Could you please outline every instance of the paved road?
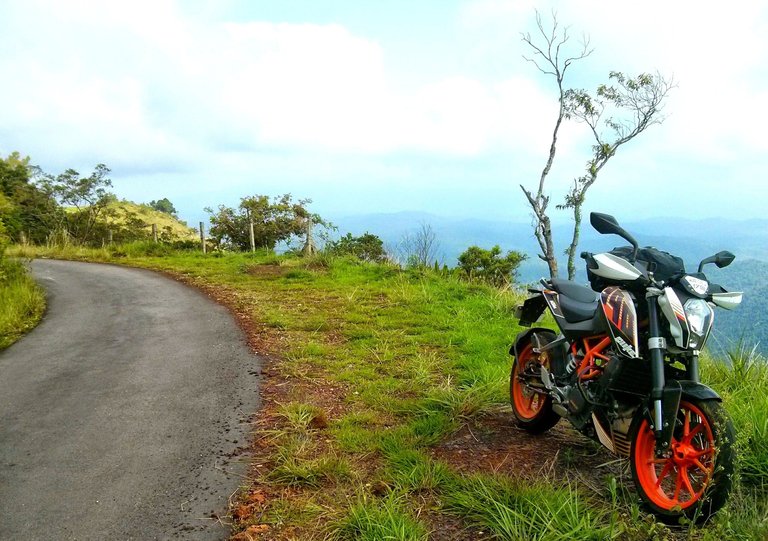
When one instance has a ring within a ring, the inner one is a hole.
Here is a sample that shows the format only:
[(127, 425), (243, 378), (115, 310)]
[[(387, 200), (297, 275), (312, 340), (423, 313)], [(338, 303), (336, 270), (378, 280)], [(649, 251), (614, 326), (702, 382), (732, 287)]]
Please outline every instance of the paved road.
[(227, 311), (195, 290), (148, 271), (93, 264), (42, 260), (33, 262), (33, 273), (48, 292), (48, 310), (40, 326), (0, 355), (0, 540), (74, 539), (81, 540), (130, 539), (226, 539), (229, 530), (210, 515), (226, 511), (228, 497), (235, 492), (246, 469), (243, 460), (227, 458), (237, 447), (248, 444), (247, 416), (258, 408), (258, 360), (248, 352), (242, 334)]

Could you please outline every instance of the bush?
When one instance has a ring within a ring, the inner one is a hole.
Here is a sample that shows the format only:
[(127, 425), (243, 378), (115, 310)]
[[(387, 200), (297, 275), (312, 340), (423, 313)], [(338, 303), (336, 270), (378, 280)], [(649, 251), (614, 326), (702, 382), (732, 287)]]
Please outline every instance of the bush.
[(327, 248), (328, 252), (334, 255), (351, 255), (363, 261), (376, 262), (380, 263), (386, 261), (387, 255), (383, 246), (383, 241), (377, 236), (367, 232), (361, 236), (354, 238), (350, 232), (338, 240), (329, 242)]
[(110, 249), (113, 255), (117, 257), (140, 257), (144, 256), (155, 257), (165, 257), (173, 254), (174, 249), (171, 245), (160, 243), (156, 243), (152, 241), (136, 241), (114, 246)]
[(501, 257), (501, 248), (497, 245), (487, 251), (477, 246), (471, 246), (458, 257), (459, 269), (470, 279), (480, 279), (497, 286), (504, 286), (515, 280), (518, 266), (528, 257), (526, 255), (515, 251), (508, 251), (506, 255)]

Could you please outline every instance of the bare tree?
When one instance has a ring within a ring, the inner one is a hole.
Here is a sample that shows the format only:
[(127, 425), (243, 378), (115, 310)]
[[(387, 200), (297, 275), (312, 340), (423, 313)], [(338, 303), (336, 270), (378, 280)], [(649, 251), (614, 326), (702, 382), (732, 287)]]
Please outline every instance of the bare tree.
[(404, 234), (398, 246), (397, 251), (403, 263), (409, 266), (423, 267), (427, 267), (437, 260), (437, 256), (440, 246), (437, 236), (430, 224), (421, 223), (416, 231)]
[[(592, 53), (588, 38), (584, 38), (576, 54), (563, 53), (569, 39), (568, 29), (559, 26), (556, 14), (552, 14), (551, 30), (545, 29), (541, 16), (537, 11), (536, 18), (539, 35), (536, 41), (527, 33), (522, 35), (522, 39), (533, 51), (532, 58), (524, 57), (542, 72), (555, 78), (557, 86), (559, 108), (547, 161), (539, 179), (538, 190), (534, 192), (520, 185), (533, 211), (534, 232), (541, 250), (539, 257), (547, 263), (552, 277), (558, 276), (558, 266), (548, 210), (550, 196), (545, 194), (545, 182), (555, 158), (558, 133), (563, 120), (573, 118), (588, 125), (595, 140), (585, 173), (575, 179), (558, 210), (569, 209), (573, 210), (574, 226), (571, 241), (565, 253), (568, 257), (567, 267), (569, 280), (575, 276), (575, 256), (579, 240), (583, 204), (588, 190), (595, 182), (599, 173), (620, 147), (633, 139), (651, 126), (663, 122), (662, 107), (669, 92), (674, 86), (673, 81), (660, 75), (642, 74), (634, 78), (615, 71), (609, 73), (609, 84), (599, 84), (594, 97), (584, 90), (566, 89), (564, 83), (566, 72), (573, 62), (586, 58)], [(602, 132), (607, 127), (607, 135)]]
[(569, 40), (568, 28), (559, 26), (555, 12), (552, 16), (551, 30), (547, 31), (544, 27), (541, 16), (537, 10), (536, 19), (539, 35), (536, 40), (528, 33), (522, 34), (522, 39), (533, 51), (532, 57), (524, 57), (534, 64), (542, 73), (554, 77), (557, 84), (559, 109), (552, 136), (548, 158), (540, 176), (536, 193), (520, 185), (533, 211), (534, 232), (541, 250), (540, 258), (548, 264), (550, 275), (555, 278), (558, 274), (558, 267), (551, 227), (550, 219), (546, 211), (551, 197), (544, 194), (545, 182), (554, 161), (558, 135), (563, 119), (567, 118), (566, 95), (567, 91), (564, 85), (566, 72), (573, 62), (586, 58), (593, 51), (589, 47), (589, 39), (584, 37), (578, 52), (571, 54), (564, 52)]
[[(599, 173), (620, 147), (635, 138), (652, 125), (663, 123), (664, 118), (661, 114), (663, 103), (669, 92), (674, 86), (673, 80), (659, 75), (641, 74), (633, 78), (616, 71), (610, 73), (609, 78), (616, 86), (599, 85), (594, 97), (583, 90), (569, 90), (566, 94), (566, 106), (568, 114), (588, 125), (591, 130), (595, 143), (592, 148), (593, 155), (587, 164), (585, 174), (576, 178), (563, 204), (556, 206), (560, 209), (572, 209), (574, 220), (572, 240), (566, 251), (568, 258), (567, 266), (569, 279), (573, 279), (575, 274), (575, 256), (579, 239), (582, 216), (581, 210), (587, 191), (595, 182)], [(607, 136), (600, 129), (601, 124), (608, 128)]]

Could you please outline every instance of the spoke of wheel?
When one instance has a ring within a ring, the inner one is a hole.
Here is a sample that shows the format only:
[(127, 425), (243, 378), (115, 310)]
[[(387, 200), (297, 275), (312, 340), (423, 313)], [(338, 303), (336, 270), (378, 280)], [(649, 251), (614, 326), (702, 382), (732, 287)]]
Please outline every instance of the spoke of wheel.
[(694, 436), (700, 432), (703, 428), (703, 424), (698, 424), (684, 437), (683, 441), (686, 443), (690, 443), (690, 442)]
[(684, 439), (689, 434), (690, 430), (690, 414), (691, 416), (690, 410), (686, 410), (685, 413), (683, 432)]
[(698, 459), (697, 459), (693, 461), (693, 464), (704, 473), (707, 477), (708, 478), (710, 474), (710, 469), (705, 467)]
[(668, 460), (667, 459), (667, 463), (661, 471), (657, 479), (656, 486), (658, 488), (660, 488), (662, 482), (667, 475), (669, 475), (670, 471), (672, 468), (672, 462)]
[(672, 500), (674, 504), (679, 504), (679, 495), (682, 485), (682, 469), (678, 471), (675, 483), (675, 490), (673, 495)]
[(680, 471), (682, 475), (682, 480), (684, 485), (686, 489), (690, 494), (692, 498), (695, 498), (696, 492), (691, 484), (689, 477), (688, 478), (687, 468), (683, 467)]
[(698, 459), (699, 458), (703, 456), (711, 454), (714, 452), (714, 448), (710, 447), (696, 452), (691, 455), (693, 457)]
[(532, 394), (528, 401), (528, 408), (529, 410), (533, 410), (533, 402), (537, 395), (534, 393), (532, 393)]
[(656, 458), (658, 459), (654, 459), (648, 460), (646, 464), (650, 465), (653, 464), (664, 464), (669, 462), (669, 458)]

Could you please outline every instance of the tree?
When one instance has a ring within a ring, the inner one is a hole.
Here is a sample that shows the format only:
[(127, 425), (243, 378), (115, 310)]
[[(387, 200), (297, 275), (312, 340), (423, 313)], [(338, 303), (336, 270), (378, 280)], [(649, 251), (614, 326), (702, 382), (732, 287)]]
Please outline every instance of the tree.
[(380, 263), (386, 261), (387, 255), (383, 246), (383, 241), (377, 236), (367, 232), (359, 237), (353, 237), (351, 233), (348, 233), (337, 241), (332, 241), (327, 244), (327, 249), (331, 254), (338, 255), (351, 255), (361, 260)]
[[(592, 148), (592, 156), (587, 164), (585, 174), (578, 176), (558, 209), (572, 209), (574, 219), (574, 227), (571, 241), (565, 252), (568, 257), (567, 269), (569, 280), (575, 276), (575, 256), (578, 244), (582, 217), (581, 211), (588, 190), (595, 182), (599, 173), (622, 145), (627, 143), (651, 126), (663, 122), (661, 114), (666, 97), (674, 86), (673, 82), (660, 75), (641, 74), (634, 78), (615, 71), (608, 74), (612, 85), (600, 84), (593, 98), (586, 90), (568, 89), (564, 84), (566, 71), (574, 61), (583, 59), (591, 54), (588, 39), (584, 39), (578, 53), (569, 56), (564, 51), (569, 38), (567, 28), (561, 29), (554, 13), (551, 31), (546, 31), (537, 11), (536, 18), (541, 40), (541, 46), (528, 34), (523, 34), (523, 41), (534, 51), (534, 57), (529, 59), (540, 71), (555, 78), (558, 90), (559, 113), (556, 121), (547, 161), (540, 177), (536, 194), (520, 185), (534, 214), (534, 232), (541, 249), (539, 257), (547, 263), (552, 277), (558, 276), (558, 266), (548, 211), (550, 196), (545, 195), (545, 182), (555, 157), (558, 132), (563, 120), (572, 118), (589, 125), (595, 142)], [(609, 135), (603, 134), (602, 125), (608, 128)]]
[(169, 199), (165, 198), (156, 201), (154, 200), (150, 201), (149, 206), (155, 210), (172, 216), (176, 216), (177, 211)]
[(545, 195), (545, 182), (554, 162), (559, 131), (563, 121), (567, 116), (565, 79), (566, 73), (572, 64), (589, 56), (593, 52), (589, 47), (589, 40), (585, 37), (578, 52), (568, 54), (565, 49), (570, 38), (567, 28), (560, 28), (554, 13), (550, 32), (545, 30), (541, 16), (537, 10), (536, 21), (540, 36), (544, 42), (540, 44), (536, 43), (529, 33), (522, 34), (522, 39), (533, 51), (533, 57), (523, 57), (535, 65), (539, 71), (555, 78), (558, 91), (558, 113), (553, 131), (547, 160), (541, 174), (536, 192), (531, 191), (520, 185), (533, 211), (534, 233), (541, 250), (540, 258), (547, 263), (551, 276), (555, 278), (558, 274), (558, 266), (549, 216), (547, 212), (550, 196)]
[(210, 238), (219, 246), (224, 246), (243, 251), (250, 249), (250, 238), (249, 227), (252, 220), (256, 246), (270, 249), (274, 249), (278, 242), (287, 241), (292, 237), (306, 234), (308, 219), (314, 224), (328, 225), (319, 215), (311, 213), (306, 207), (312, 200), (305, 199), (294, 202), (290, 193), (271, 199), (265, 195), (257, 195), (242, 198), (239, 206), (235, 209), (221, 204), (216, 211), (210, 208), (205, 209), (211, 216)]
[(502, 258), (500, 246), (495, 245), (489, 251), (476, 246), (471, 246), (458, 257), (459, 267), (469, 279), (478, 278), (497, 286), (506, 286), (515, 280), (518, 267), (528, 257), (524, 254), (516, 251), (509, 251)]
[(82, 177), (75, 169), (68, 169), (57, 176), (42, 174), (39, 183), (45, 191), (57, 200), (62, 206), (70, 207), (69, 211), (64, 213), (60, 225), (66, 227), (68, 234), (78, 241), (83, 243), (91, 240), (91, 233), (98, 220), (106, 214), (109, 203), (115, 200), (115, 196), (107, 190), (113, 185), (108, 177), (110, 170), (105, 164), (97, 164), (89, 177)]
[(31, 176), (39, 169), (29, 166), (29, 157), (22, 158), (18, 152), (14, 152), (4, 159), (0, 156), (0, 194), (4, 195), (9, 203), (3, 214), (3, 219), (8, 237), (13, 241), (20, 241), (22, 237), (33, 242), (43, 242), (59, 220), (63, 217), (63, 212), (53, 198), (31, 181)]
[(398, 246), (398, 251), (401, 261), (410, 267), (424, 268), (429, 266), (436, 260), (440, 245), (435, 232), (429, 224), (421, 223), (415, 231), (407, 233), (403, 236)]
[[(569, 279), (573, 279), (575, 272), (575, 256), (578, 244), (582, 217), (581, 211), (587, 191), (595, 182), (599, 173), (620, 147), (630, 141), (651, 126), (664, 121), (660, 114), (664, 100), (673, 86), (673, 82), (660, 75), (641, 74), (633, 78), (613, 70), (608, 77), (616, 86), (599, 85), (593, 97), (584, 90), (570, 90), (567, 95), (567, 109), (572, 116), (588, 125), (595, 141), (592, 158), (587, 162), (585, 174), (576, 178), (560, 209), (572, 209), (574, 220), (572, 240), (566, 251), (568, 258), (567, 266)], [(608, 135), (604, 134), (599, 127), (602, 122), (608, 129)]]
[(4, 216), (12, 211), (13, 207), (12, 203), (0, 192), (0, 262), (2, 262), (8, 238), (6, 234), (6, 229), (3, 220), (3, 216)]

